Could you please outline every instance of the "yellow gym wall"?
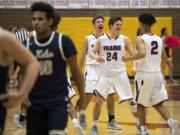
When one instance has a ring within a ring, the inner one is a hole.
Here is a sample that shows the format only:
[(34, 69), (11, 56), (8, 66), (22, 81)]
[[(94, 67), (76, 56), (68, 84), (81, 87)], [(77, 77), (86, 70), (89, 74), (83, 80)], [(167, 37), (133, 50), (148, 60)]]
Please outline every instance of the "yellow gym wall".
[[(81, 52), (82, 44), (82, 43), (86, 36), (92, 33), (94, 29), (93, 30), (92, 22), (92, 18), (90, 17), (76, 17), (78, 18), (63, 17), (58, 27), (57, 31), (65, 34), (70, 36), (73, 40), (76, 46), (78, 53), (78, 59)], [(134, 42), (134, 40), (138, 26), (138, 18), (136, 17), (123, 17), (123, 25), (122, 34), (123, 34), (129, 37), (132, 43)], [(152, 30), (155, 34), (160, 35), (161, 28), (163, 27), (167, 27), (171, 36), (172, 32), (172, 17), (157, 17), (157, 23), (154, 25)], [(108, 32), (109, 31), (108, 24), (109, 17), (105, 17), (104, 32)], [(129, 62), (127, 63), (127, 67), (128, 75), (132, 76), (131, 75), (131, 62)], [(168, 72), (166, 67), (166, 75), (168, 75)]]

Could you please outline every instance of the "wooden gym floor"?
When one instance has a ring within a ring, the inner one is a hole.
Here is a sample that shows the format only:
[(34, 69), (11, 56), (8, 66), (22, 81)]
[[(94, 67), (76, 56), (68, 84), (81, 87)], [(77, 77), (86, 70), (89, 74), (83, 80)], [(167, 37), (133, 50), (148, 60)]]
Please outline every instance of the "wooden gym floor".
[[(130, 112), (130, 111), (129, 107), (127, 103), (118, 104), (118, 97), (116, 93), (115, 96), (115, 109), (116, 121), (122, 126), (123, 130), (109, 130), (105, 127), (107, 127), (107, 121), (108, 119), (107, 114), (106, 103), (104, 103), (98, 125), (99, 129), (99, 135), (138, 135), (138, 132), (135, 126), (135, 120)], [(167, 124), (166, 123), (154, 109), (150, 107), (147, 111), (147, 116), (148, 130), (150, 134), (151, 135), (170, 135), (170, 131)], [(166, 85), (167, 90), (169, 95), (169, 100), (165, 104), (169, 110), (174, 119), (180, 121), (180, 83), (175, 84), (177, 85), (172, 85), (170, 84)], [(13, 123), (12, 121), (13, 115), (17, 112), (18, 108), (13, 110), (9, 110), (6, 125), (6, 127), (4, 135), (25, 135), (25, 129), (21, 129), (16, 127)], [(94, 104), (94, 98), (91, 103), (89, 105), (87, 110), (86, 111), (86, 115), (88, 127), (85, 131), (88, 135), (89, 134), (91, 126), (92, 126), (92, 112)], [(68, 135), (76, 135), (72, 127), (71, 120), (72, 119), (69, 119), (68, 126)], [(75, 97), (73, 100), (75, 104), (75, 102), (77, 98)]]

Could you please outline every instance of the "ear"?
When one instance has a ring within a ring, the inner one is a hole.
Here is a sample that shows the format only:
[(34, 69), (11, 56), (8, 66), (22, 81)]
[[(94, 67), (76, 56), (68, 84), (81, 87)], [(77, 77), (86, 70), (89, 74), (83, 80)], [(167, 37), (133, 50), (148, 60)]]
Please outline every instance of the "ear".
[(48, 20), (49, 26), (52, 26), (53, 24), (53, 19), (51, 18)]

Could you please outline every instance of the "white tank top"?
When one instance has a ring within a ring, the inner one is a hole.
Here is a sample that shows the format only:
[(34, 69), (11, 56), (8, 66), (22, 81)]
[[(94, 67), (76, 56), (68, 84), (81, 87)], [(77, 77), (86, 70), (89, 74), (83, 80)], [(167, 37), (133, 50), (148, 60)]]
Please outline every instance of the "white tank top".
[(161, 59), (163, 44), (162, 39), (160, 37), (156, 35), (151, 35), (145, 34), (140, 37), (143, 39), (143, 40), (145, 44), (145, 48), (146, 54), (145, 58), (141, 59), (137, 61), (137, 71), (144, 72), (157, 72), (161, 71)]
[(124, 40), (125, 36), (121, 35), (114, 39), (111, 39), (107, 34), (105, 35), (100, 37), (99, 39), (101, 47), (100, 52), (99, 50), (99, 55), (104, 57), (105, 61), (106, 62), (100, 65), (100, 74), (104, 76), (113, 76), (122, 71), (125, 71), (126, 69), (125, 64), (122, 60), (122, 56), (126, 55), (125, 54), (125, 42)]
[(86, 65), (99, 65), (101, 64), (94, 59), (90, 57), (90, 52), (95, 44), (96, 44), (97, 39), (98, 39), (95, 35), (91, 34), (92, 35), (88, 35), (86, 38), (88, 43), (86, 57)]

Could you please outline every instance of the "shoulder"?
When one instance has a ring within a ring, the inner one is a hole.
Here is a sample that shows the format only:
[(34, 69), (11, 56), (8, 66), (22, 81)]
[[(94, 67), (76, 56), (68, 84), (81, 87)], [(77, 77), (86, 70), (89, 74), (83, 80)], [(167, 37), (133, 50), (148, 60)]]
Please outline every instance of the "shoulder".
[(125, 35), (122, 34), (119, 36), (125, 40), (129, 40), (129, 38)]
[(100, 40), (104, 40), (108, 39), (107, 35), (105, 34), (101, 36), (97, 39)]
[(130, 43), (130, 41), (129, 37), (128, 37), (125, 35), (120, 34), (122, 35), (119, 36), (121, 40), (121, 37), (123, 39), (125, 43)]
[(62, 42), (72, 42), (72, 40), (69, 36), (65, 35), (62, 34)]

